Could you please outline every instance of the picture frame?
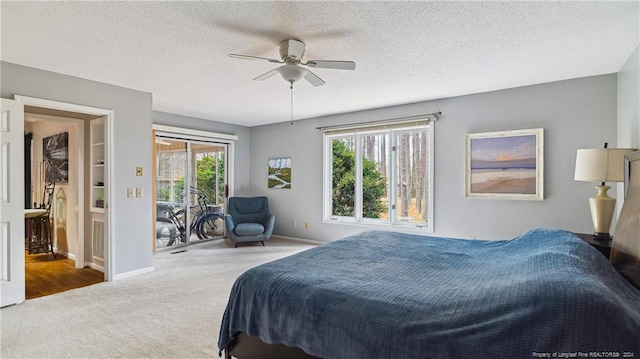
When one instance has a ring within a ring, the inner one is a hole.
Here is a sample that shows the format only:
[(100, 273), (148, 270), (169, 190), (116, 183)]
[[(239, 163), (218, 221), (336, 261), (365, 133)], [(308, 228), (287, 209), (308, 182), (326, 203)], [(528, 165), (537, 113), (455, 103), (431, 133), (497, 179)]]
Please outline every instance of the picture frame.
[(68, 132), (64, 132), (58, 134), (43, 138), (43, 158), (45, 178), (45, 182), (49, 183), (53, 182), (58, 183), (68, 183), (69, 177), (68, 169), (69, 163), (68, 141), (69, 139)]
[(543, 200), (544, 167), (543, 158), (543, 128), (530, 129), (466, 134), (465, 168), (465, 197), (493, 199), (520, 200)]
[(291, 183), (292, 165), (290, 157), (284, 157), (282, 158), (272, 158), (268, 160), (268, 188), (277, 189), (291, 189)]

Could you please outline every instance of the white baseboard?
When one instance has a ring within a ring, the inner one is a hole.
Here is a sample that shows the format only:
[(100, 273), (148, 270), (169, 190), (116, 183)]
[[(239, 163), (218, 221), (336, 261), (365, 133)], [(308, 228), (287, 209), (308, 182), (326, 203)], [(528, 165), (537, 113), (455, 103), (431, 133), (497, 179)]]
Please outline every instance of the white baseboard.
[(87, 267), (89, 267), (96, 270), (100, 271), (104, 273), (104, 267), (92, 262), (85, 262), (84, 266)]
[(113, 275), (113, 279), (114, 281), (142, 274), (151, 272), (155, 270), (156, 269), (152, 266), (135, 270), (123, 273)]
[(321, 244), (325, 244), (328, 242), (315, 240), (309, 239), (305, 239), (301, 238), (284, 236), (280, 235), (274, 235), (271, 237), (276, 238), (277, 238), (289, 240), (303, 242), (307, 243), (321, 245)]

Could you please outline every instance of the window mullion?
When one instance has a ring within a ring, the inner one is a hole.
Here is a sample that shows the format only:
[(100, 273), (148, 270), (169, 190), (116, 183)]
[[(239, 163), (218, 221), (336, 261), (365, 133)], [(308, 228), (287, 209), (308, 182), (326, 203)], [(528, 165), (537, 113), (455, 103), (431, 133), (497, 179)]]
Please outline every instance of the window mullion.
[(324, 218), (331, 220), (333, 218), (332, 207), (332, 190), (333, 186), (332, 175), (333, 173), (332, 138), (325, 135), (324, 138), (324, 145), (325, 149), (324, 154), (323, 168), (324, 180), (324, 199), (323, 203), (324, 209)]
[(428, 155), (427, 153), (428, 161), (428, 165), (427, 169), (428, 173), (427, 178), (428, 178), (427, 185), (428, 186), (427, 191), (428, 198), (427, 201), (429, 214), (428, 215), (428, 226), (431, 231), (434, 231), (434, 193), (433, 189), (434, 167), (434, 156), (435, 158), (434, 149), (434, 125), (428, 127), (429, 129), (427, 139), (428, 142), (427, 147)]
[(355, 221), (358, 222), (363, 219), (363, 197), (362, 193), (363, 187), (363, 178), (362, 149), (362, 135), (358, 133), (356, 134), (355, 157), (355, 183), (354, 194), (355, 204), (354, 202), (355, 210)]
[(389, 220), (390, 224), (396, 223), (397, 219), (397, 199), (398, 195), (397, 190), (397, 144), (396, 137), (394, 131), (390, 131), (389, 135), (390, 141), (390, 157), (389, 155), (390, 163), (389, 186), (389, 203), (390, 211)]

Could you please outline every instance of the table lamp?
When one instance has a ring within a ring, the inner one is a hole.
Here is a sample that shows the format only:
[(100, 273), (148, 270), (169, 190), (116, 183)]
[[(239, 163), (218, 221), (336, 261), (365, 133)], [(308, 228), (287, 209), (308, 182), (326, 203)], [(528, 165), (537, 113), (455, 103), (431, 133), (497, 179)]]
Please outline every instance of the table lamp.
[(616, 200), (608, 196), (607, 192), (611, 187), (604, 184), (607, 182), (624, 182), (624, 156), (628, 153), (634, 151), (631, 149), (608, 148), (605, 142), (605, 147), (600, 149), (578, 149), (576, 158), (575, 175), (574, 179), (578, 181), (601, 182), (601, 185), (595, 187), (598, 192), (596, 196), (589, 199), (591, 215), (594, 227), (593, 239), (600, 240), (612, 240), (609, 231), (612, 221)]

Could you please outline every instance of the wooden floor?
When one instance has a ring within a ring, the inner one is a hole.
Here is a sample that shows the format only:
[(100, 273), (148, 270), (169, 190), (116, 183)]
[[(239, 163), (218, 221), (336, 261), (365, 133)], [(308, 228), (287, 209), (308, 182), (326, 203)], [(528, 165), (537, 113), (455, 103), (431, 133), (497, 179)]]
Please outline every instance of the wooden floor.
[(26, 300), (61, 292), (72, 289), (99, 283), (104, 281), (104, 273), (90, 268), (85, 268), (79, 269), (75, 267), (74, 261), (58, 254), (55, 259), (50, 253), (38, 254), (28, 254), (25, 250), (25, 276)]

